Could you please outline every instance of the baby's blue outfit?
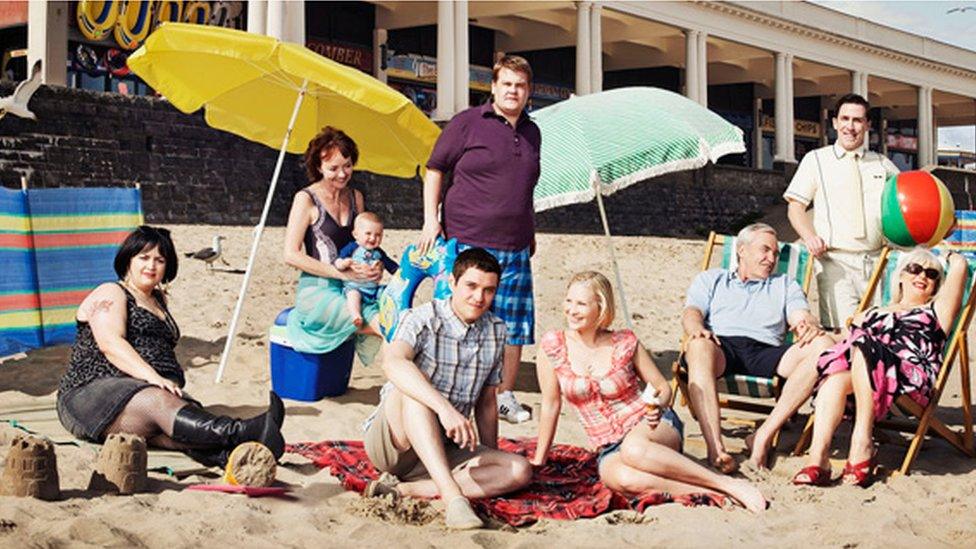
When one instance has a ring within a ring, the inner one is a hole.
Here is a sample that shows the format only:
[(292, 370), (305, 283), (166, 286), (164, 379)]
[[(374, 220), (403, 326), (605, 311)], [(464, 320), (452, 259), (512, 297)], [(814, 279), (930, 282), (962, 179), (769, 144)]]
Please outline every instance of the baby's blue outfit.
[[(338, 253), (338, 258), (350, 258), (355, 262), (366, 264), (370, 264), (378, 261), (382, 262), (385, 269), (392, 274), (396, 272), (399, 266), (381, 248), (369, 249), (361, 246), (353, 240)], [(344, 293), (355, 289), (362, 295), (362, 305), (375, 301), (378, 297), (380, 286), (377, 282), (348, 281), (343, 281)]]

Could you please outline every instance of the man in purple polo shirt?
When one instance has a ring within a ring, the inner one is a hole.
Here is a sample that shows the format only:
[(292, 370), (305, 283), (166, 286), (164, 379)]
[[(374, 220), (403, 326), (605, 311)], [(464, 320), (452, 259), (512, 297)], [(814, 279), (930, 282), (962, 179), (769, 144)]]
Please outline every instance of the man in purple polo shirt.
[[(535, 247), (533, 192), (539, 176), (541, 135), (539, 129), (524, 111), (529, 96), (532, 76), (531, 66), (523, 57), (505, 55), (493, 67), (492, 103), (470, 108), (456, 115), (443, 130), (428, 161), (424, 187), (424, 223), (419, 247), (424, 250), (430, 247), (439, 234), (458, 239), (460, 251), (474, 246), (486, 249), (500, 261), (503, 273), (491, 311), (506, 322), (507, 335), (502, 376), (497, 399), (500, 417), (517, 424), (530, 419), (530, 413), (523, 409), (512, 392), (521, 358), (522, 345), (534, 344), (534, 309), (530, 257)], [(446, 196), (442, 194), (446, 174), (451, 174)], [(443, 226), (437, 216), (442, 205)]]

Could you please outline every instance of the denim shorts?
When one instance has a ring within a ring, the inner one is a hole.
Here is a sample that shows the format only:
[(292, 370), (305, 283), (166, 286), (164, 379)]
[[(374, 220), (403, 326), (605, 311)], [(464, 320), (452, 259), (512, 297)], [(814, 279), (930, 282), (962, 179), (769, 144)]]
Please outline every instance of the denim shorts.
[[(679, 446), (679, 452), (683, 450), (683, 431), (684, 425), (672, 408), (665, 408), (661, 417), (661, 423), (666, 423), (676, 430), (682, 442)], [(597, 464), (598, 468), (604, 459), (620, 451), (623, 438), (615, 442), (609, 443), (602, 446), (597, 449)]]

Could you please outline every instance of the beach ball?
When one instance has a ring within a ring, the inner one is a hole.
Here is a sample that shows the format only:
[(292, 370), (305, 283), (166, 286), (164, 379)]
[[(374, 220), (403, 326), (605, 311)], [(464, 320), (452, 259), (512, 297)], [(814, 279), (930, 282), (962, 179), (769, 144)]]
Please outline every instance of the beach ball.
[(917, 170), (899, 173), (888, 178), (883, 189), (881, 211), (881, 217), (883, 234), (890, 242), (903, 247), (922, 246), (931, 247), (941, 241), (955, 220), (954, 202), (947, 188), (937, 177), (926, 171)]

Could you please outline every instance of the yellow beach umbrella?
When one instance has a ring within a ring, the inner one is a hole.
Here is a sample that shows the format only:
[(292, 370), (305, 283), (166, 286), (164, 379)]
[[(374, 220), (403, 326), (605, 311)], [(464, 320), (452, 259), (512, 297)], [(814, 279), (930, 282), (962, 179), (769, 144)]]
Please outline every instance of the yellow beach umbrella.
[(210, 125), (277, 149), (281, 146), (297, 96), (307, 79), (307, 89), (286, 147), (287, 152), (302, 153), (319, 130), (327, 124), (340, 128), (356, 141), (361, 153), (358, 169), (400, 177), (413, 177), (426, 162), (439, 132), (439, 128), (403, 95), (363, 72), (327, 59), (298, 44), (285, 43), (271, 37), (224, 28), (180, 23), (166, 23), (150, 35), (143, 46), (127, 59), (129, 67), (181, 111), (190, 113), (204, 107), (206, 121)]
[(281, 42), (274, 38), (225, 28), (167, 22), (152, 33), (141, 48), (128, 58), (128, 66), (148, 84), (162, 94), (179, 110), (189, 114), (203, 107), (208, 125), (281, 150), (255, 236), (217, 377), (220, 382), (236, 331), (238, 318), (250, 278), (257, 249), (286, 152), (301, 153), (322, 127), (330, 125), (340, 128), (356, 141), (360, 152), (358, 167), (371, 172), (401, 177), (413, 177), (422, 169), (439, 134), (439, 128), (403, 95), (368, 75), (325, 58), (299, 45)]

